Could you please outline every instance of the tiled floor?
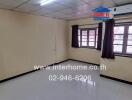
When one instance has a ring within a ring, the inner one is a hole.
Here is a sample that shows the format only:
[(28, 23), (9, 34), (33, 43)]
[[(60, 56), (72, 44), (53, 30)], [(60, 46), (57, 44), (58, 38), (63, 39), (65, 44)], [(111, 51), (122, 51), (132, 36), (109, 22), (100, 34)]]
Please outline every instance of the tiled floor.
[[(3, 83), (0, 84), (0, 100), (132, 100), (132, 86), (127, 84), (122, 83), (100, 77), (99, 75), (99, 71), (90, 71), (86, 70), (74, 71), (76, 70), (68, 71), (70, 70), (64, 71), (52, 71), (43, 70), (36, 72), (17, 78), (7, 82)], [(74, 79), (75, 80), (69, 81), (68, 80), (60, 81), (58, 78), (58, 81), (49, 81), (49, 75), (55, 75), (73, 75), (71, 76), (79, 75), (91, 75), (92, 81), (78, 81)], [(87, 65), (89, 66), (90, 65), (74, 61), (68, 61), (62, 64), (63, 65)], [(93, 84), (92, 82), (93, 80)]]

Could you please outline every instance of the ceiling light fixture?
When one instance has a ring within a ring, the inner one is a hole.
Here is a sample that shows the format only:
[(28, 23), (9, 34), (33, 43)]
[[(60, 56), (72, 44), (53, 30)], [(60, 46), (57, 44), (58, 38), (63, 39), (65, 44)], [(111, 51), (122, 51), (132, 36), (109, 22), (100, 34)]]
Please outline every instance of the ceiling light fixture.
[(54, 1), (55, 0), (43, 0), (40, 2), (40, 6), (42, 6), (50, 3)]

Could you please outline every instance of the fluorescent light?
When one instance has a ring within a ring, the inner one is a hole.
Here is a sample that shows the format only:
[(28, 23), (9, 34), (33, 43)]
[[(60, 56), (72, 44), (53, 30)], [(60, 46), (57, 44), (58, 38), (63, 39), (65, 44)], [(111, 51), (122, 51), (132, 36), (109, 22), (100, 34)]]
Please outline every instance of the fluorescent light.
[(50, 3), (54, 1), (55, 0), (43, 0), (40, 2), (40, 6), (42, 6)]

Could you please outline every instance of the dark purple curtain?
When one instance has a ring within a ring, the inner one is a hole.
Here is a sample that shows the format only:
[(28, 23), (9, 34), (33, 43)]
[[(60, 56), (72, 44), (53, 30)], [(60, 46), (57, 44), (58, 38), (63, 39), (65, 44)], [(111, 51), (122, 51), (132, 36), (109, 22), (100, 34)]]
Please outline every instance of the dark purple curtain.
[(113, 41), (114, 31), (114, 19), (112, 19), (105, 22), (105, 33), (103, 45), (102, 58), (113, 59), (114, 59), (113, 45)]
[(72, 47), (77, 48), (79, 48), (78, 37), (78, 27), (80, 26), (76, 25), (73, 25), (72, 28)]
[(98, 37), (97, 46), (97, 50), (101, 50), (102, 44), (102, 31), (103, 23), (99, 23), (98, 28)]

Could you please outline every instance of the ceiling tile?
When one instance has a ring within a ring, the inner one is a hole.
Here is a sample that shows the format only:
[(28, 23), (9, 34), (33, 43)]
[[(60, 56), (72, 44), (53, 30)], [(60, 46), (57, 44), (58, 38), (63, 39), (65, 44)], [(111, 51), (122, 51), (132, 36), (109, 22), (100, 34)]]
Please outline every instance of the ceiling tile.
[(67, 17), (69, 16), (61, 13), (55, 12), (57, 13), (48, 13), (47, 15), (60, 18)]
[(12, 8), (16, 7), (21, 4), (29, 0), (0, 0), (0, 6), (2, 7), (3, 5), (3, 7), (12, 9)]
[(77, 12), (77, 11), (78, 10), (74, 9), (66, 8), (68, 9), (64, 9), (59, 12), (66, 14), (69, 14)]
[(46, 7), (48, 9), (53, 11), (57, 11), (65, 9), (66, 7), (60, 4), (55, 3), (53, 4), (52, 4)]
[(11, 9), (14, 8), (10, 5), (0, 4), (0, 9)]
[(106, 7), (111, 7), (116, 6), (115, 3), (109, 0), (107, 0), (103, 2), (103, 5)]
[[(38, 4), (42, 1), (44, 0), (30, 0), (29, 3), (36, 4)], [(56, 2), (60, 0), (52, 0), (54, 1), (49, 4), (54, 4)]]
[(84, 3), (79, 0), (58, 0), (57, 2), (60, 4), (62, 4), (67, 7), (74, 7), (82, 5), (84, 5)]
[(58, 18), (67, 19), (76, 19), (90, 16), (92, 12), (92, 10), (99, 6), (103, 5), (107, 7), (112, 7), (116, 4), (120, 5), (121, 4), (132, 2), (132, 0), (55, 0), (49, 4), (41, 6), (40, 7), (40, 2), (43, 0), (0, 0), (0, 8), (9, 9), (13, 9), (17, 11), (26, 12), (27, 14), (27, 12), (31, 14), (47, 16)]
[(34, 4), (41, 4), (39, 3), (43, 0), (31, 0), (27, 3)]
[(89, 6), (93, 6), (92, 7), (96, 6), (96, 4), (100, 4), (105, 0), (81, 0), (83, 3)]
[(121, 5), (123, 4), (132, 3), (132, 0), (112, 0), (116, 2), (116, 4)]
[(37, 4), (33, 4), (27, 3), (23, 5), (15, 9), (15, 10), (20, 11), (28, 12), (35, 11), (41, 8), (43, 8)]
[(30, 12), (37, 15), (42, 15), (50, 13), (54, 13), (54, 12), (46, 8), (43, 8), (37, 11), (33, 12)]

